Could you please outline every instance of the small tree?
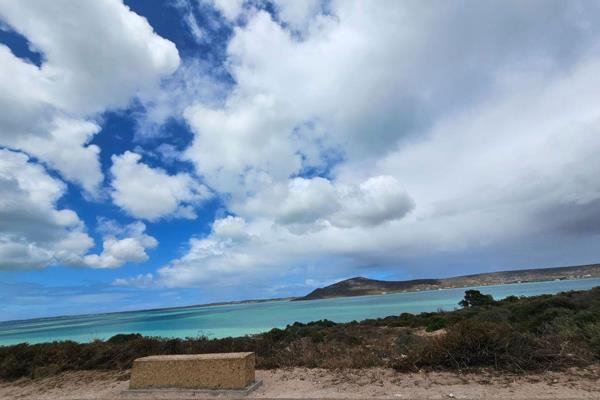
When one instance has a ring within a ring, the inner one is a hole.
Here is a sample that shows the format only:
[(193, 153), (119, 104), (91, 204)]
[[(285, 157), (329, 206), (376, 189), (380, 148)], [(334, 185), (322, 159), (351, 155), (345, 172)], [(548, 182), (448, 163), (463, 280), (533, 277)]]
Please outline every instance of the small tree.
[(459, 303), (459, 305), (465, 308), (470, 307), (488, 305), (494, 304), (495, 301), (491, 295), (482, 294), (479, 290), (467, 290), (463, 299)]

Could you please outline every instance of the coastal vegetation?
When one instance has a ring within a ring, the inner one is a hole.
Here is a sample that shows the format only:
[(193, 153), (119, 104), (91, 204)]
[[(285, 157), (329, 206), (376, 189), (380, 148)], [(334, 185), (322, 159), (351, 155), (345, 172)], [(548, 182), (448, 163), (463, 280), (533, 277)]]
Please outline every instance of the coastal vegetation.
[(465, 370), (488, 368), (505, 371), (520, 371), (559, 370), (574, 366), (585, 366), (600, 362), (600, 286), (587, 291), (575, 291), (531, 297), (508, 297), (499, 301), (477, 291), (467, 291), (459, 309), (417, 314), (404, 313), (383, 318), (340, 323), (324, 320), (304, 324), (296, 322), (282, 329), (275, 329), (261, 334), (234, 338), (212, 339), (204, 337), (181, 339), (147, 337), (137, 334), (119, 334), (105, 341), (99, 340), (88, 343), (66, 341), (38, 344), (22, 344), (0, 347), (0, 378), (41, 377), (74, 370), (127, 370), (135, 358), (158, 354), (180, 354), (249, 351), (257, 352), (257, 368), (303, 367), (342, 368), (390, 367), (400, 371), (435, 370)]

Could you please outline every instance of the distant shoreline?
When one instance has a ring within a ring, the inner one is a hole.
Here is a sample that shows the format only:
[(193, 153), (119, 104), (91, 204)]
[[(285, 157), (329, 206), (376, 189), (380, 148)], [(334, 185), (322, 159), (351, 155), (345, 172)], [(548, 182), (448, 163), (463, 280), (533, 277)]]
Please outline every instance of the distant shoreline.
[[(85, 314), (72, 314), (42, 317), (7, 320), (0, 320), (0, 325), (7, 323), (15, 323), (27, 321), (82, 317), (99, 315), (176, 310), (184, 310), (194, 308), (214, 307), (241, 304), (255, 304), (285, 301), (300, 301), (319, 300), (331, 298), (353, 297), (418, 292), (435, 291), (441, 289), (455, 289), (521, 283), (547, 282), (558, 280), (574, 280), (600, 278), (600, 264), (587, 264), (576, 266), (540, 268), (530, 269), (509, 270), (456, 276), (447, 278), (431, 279), (422, 279), (402, 281), (390, 281), (374, 280), (360, 277), (343, 280), (323, 288), (318, 288), (304, 296), (293, 296), (277, 298), (237, 300), (179, 306), (106, 312)], [(370, 291), (356, 293), (346, 292), (325, 297), (311, 297), (313, 293), (333, 287), (357, 279), (363, 280), (383, 286)], [(452, 282), (463, 282), (460, 284), (445, 286), (427, 284), (410, 286), (396, 290), (385, 287), (389, 284), (393, 285), (398, 284), (403, 285), (421, 281)], [(520, 276), (524, 274), (545, 275), (536, 279), (532, 278), (520, 280), (510, 276)], [(496, 276), (507, 277), (504, 281), (498, 280), (483, 281), (481, 277), (492, 278)]]
[[(159, 308), (142, 309), (85, 314), (70, 314), (55, 316), (30, 318), (26, 319), (6, 320), (0, 320), (0, 326), (5, 323), (13, 323), (38, 320), (45, 320), (65, 318), (73, 318), (91, 316), (114, 314), (121, 314), (158, 311), (181, 310), (196, 308), (215, 307), (231, 305), (250, 304), (258, 304), (272, 302), (297, 301), (302, 298), (299, 296), (294, 297), (289, 297), (262, 299), (255, 299), (225, 302), (220, 302), (199, 304), (184, 306), (179, 306)], [(489, 284), (485, 284), (473, 286), (467, 286), (447, 287), (435, 289), (394, 291), (386, 293), (380, 293), (366, 294), (355, 296), (341, 296), (318, 299), (301, 300), (305, 301), (324, 300), (336, 298), (353, 297), (382, 296), (404, 293), (427, 292), (434, 292), (439, 290), (443, 290), (469, 288), (488, 287), (515, 284), (536, 283), (555, 281), (554, 280), (543, 280), (520, 282), (513, 282)], [(580, 278), (567, 279), (570, 280), (578, 280), (595, 279), (599, 277), (584, 277)]]
[(418, 292), (445, 289), (453, 289), (471, 287), (481, 287), (504, 284), (545, 282), (561, 280), (573, 280), (600, 277), (600, 264), (591, 264), (576, 266), (532, 269), (512, 270), (457, 276), (448, 278), (407, 280), (401, 281), (392, 281), (376, 280), (363, 277), (357, 277), (344, 280), (322, 288), (317, 288), (305, 296), (293, 299), (293, 301), (302, 301), (343, 297), (350, 297), (410, 292)]
[(126, 373), (135, 359), (149, 355), (170, 354), (192, 354), (251, 351), (256, 353), (256, 365), (258, 369), (306, 367), (332, 370), (374, 368), (392, 368), (397, 371), (478, 371), (482, 368), (503, 372), (570, 371), (572, 367), (591, 367), (600, 363), (596, 338), (598, 319), (589, 317), (600, 315), (600, 285), (590, 289), (526, 296), (509, 296), (496, 300), (490, 295), (474, 290), (467, 292), (457, 304), (461, 308), (416, 313), (400, 312), (394, 315), (343, 322), (321, 319), (310, 322), (296, 322), (256, 334), (236, 337), (210, 338), (206, 336), (175, 338), (128, 333), (116, 334), (106, 339), (83, 343), (63, 340), (26, 345), (22, 343), (0, 347), (0, 357), (3, 361), (0, 371), (0, 379), (41, 378), (60, 374), (66, 371), (108, 370)]

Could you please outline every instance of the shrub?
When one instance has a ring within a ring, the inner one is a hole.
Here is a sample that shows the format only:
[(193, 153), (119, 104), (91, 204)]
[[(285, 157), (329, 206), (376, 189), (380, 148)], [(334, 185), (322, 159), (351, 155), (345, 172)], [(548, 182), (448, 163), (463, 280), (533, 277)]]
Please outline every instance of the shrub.
[(520, 369), (536, 368), (530, 361), (531, 351), (534, 345), (531, 338), (516, 331), (508, 324), (474, 320), (467, 320), (450, 328), (445, 336), (433, 342), (439, 350), (433, 353), (431, 363), (445, 367), (466, 368), (486, 366), (493, 366), (497, 368)]
[(426, 327), (426, 332), (431, 332), (439, 330), (445, 328), (447, 325), (447, 321), (445, 318), (441, 317), (435, 317), (429, 321)]
[(135, 333), (131, 334), (117, 334), (113, 336), (107, 340), (108, 343), (117, 344), (126, 343), (133, 340), (137, 339), (142, 338), (142, 335), (138, 333)]
[(483, 295), (480, 291), (476, 290), (467, 290), (463, 299), (459, 303), (459, 305), (465, 308), (470, 307), (474, 307), (494, 304), (494, 298), (490, 295)]
[(583, 330), (590, 347), (590, 349), (597, 359), (600, 359), (600, 323), (594, 323), (585, 326)]

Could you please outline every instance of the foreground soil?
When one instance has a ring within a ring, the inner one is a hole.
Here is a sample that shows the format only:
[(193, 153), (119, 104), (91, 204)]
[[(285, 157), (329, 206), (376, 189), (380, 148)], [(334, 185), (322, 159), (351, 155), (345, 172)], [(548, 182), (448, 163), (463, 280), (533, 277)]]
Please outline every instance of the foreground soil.
[[(247, 398), (378, 398), (401, 399), (533, 399), (600, 399), (600, 364), (585, 368), (575, 368), (562, 372), (553, 372), (518, 374), (508, 374), (485, 370), (477, 373), (424, 372), (412, 373), (398, 373), (393, 370), (380, 368), (335, 370), (297, 368), (256, 371), (257, 379), (263, 380), (263, 385)], [(0, 399), (64, 400), (85, 399), (121, 399), (120, 392), (128, 388), (128, 372), (77, 371), (39, 379), (23, 379), (11, 382), (0, 382)], [(145, 400), (164, 397), (144, 396)], [(168, 398), (182, 399), (187, 397), (181, 396)]]

